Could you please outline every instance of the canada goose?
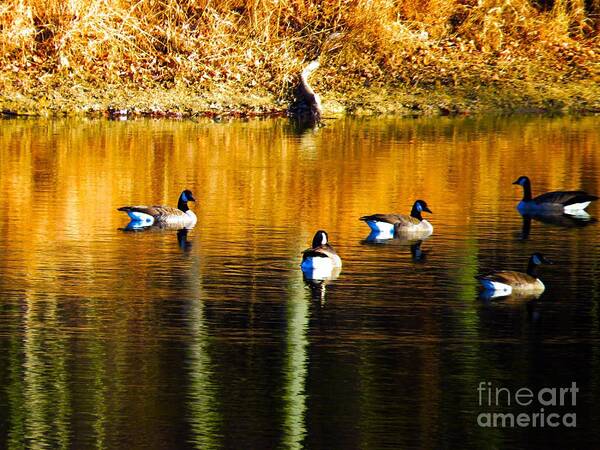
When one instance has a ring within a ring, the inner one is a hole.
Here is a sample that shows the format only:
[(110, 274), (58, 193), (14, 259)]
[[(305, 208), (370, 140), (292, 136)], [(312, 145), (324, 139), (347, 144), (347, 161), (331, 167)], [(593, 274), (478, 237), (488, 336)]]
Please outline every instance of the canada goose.
[(337, 279), (341, 271), (341, 268), (335, 268), (325, 276), (320, 277), (315, 275), (315, 271), (303, 271), (303, 279), (305, 286), (309, 289), (312, 300), (318, 301), (322, 304), (326, 302), (327, 286)]
[(561, 213), (556, 213), (538, 212), (534, 214), (522, 214), (522, 221), (523, 219), (521, 237), (523, 239), (527, 239), (530, 235), (532, 219), (543, 223), (563, 228), (581, 228), (597, 222), (597, 220), (584, 211), (580, 211), (577, 215), (572, 215)]
[(340, 269), (342, 265), (341, 259), (337, 254), (333, 247), (329, 244), (327, 232), (320, 230), (315, 233), (312, 243), (312, 247), (303, 251), (301, 267), (302, 271), (310, 278), (325, 278), (333, 275), (336, 269)]
[(378, 233), (378, 238), (382, 240), (382, 235), (386, 235), (390, 238), (400, 235), (418, 236), (422, 238), (430, 235), (433, 231), (432, 225), (426, 220), (422, 218), (422, 212), (432, 213), (424, 200), (417, 200), (413, 205), (410, 215), (388, 214), (375, 214), (361, 217), (360, 220), (366, 222), (373, 232)]
[(187, 203), (195, 200), (191, 191), (186, 189), (180, 195), (177, 208), (165, 206), (125, 206), (117, 209), (127, 213), (131, 219), (134, 226), (149, 226), (154, 225), (170, 227), (174, 227), (191, 228), (196, 224), (197, 218), (193, 211), (189, 209)]
[(544, 284), (536, 276), (536, 269), (539, 264), (554, 264), (539, 253), (533, 253), (529, 259), (526, 273), (514, 271), (496, 271), (481, 275), (476, 277), (486, 291), (494, 291), (493, 297), (500, 296), (506, 296), (512, 294), (530, 294), (543, 292), (545, 288)]
[(523, 199), (519, 203), (517, 208), (522, 214), (540, 212), (540, 211), (573, 214), (581, 213), (591, 202), (599, 198), (582, 191), (555, 191), (542, 194), (532, 199), (530, 179), (526, 176), (520, 176), (513, 184), (522, 186), (524, 191)]

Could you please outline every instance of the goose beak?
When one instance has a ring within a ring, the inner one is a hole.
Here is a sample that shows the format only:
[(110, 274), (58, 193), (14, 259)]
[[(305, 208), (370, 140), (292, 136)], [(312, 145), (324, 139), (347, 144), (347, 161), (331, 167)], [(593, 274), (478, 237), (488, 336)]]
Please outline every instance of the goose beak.
[(196, 202), (195, 198), (191, 195), (188, 197), (188, 201)]
[(519, 184), (518, 180), (515, 181), (511, 184), (515, 185), (519, 185)]
[(427, 212), (431, 214), (433, 214), (431, 210), (427, 207), (425, 207), (424, 206), (423, 211)]
[(550, 260), (544, 257), (543, 256), (541, 262), (545, 264), (552, 265), (553, 265), (556, 263), (552, 260)]

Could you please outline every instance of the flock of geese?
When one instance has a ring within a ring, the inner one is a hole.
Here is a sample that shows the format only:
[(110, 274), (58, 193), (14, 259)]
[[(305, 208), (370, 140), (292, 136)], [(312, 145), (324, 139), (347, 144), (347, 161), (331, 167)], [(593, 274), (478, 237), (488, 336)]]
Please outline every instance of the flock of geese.
[[(532, 198), (531, 181), (527, 176), (521, 176), (513, 184), (523, 186), (523, 198), (516, 208), (525, 217), (545, 217), (569, 215), (573, 216), (586, 215), (584, 211), (590, 203), (599, 198), (582, 191), (552, 191)], [(360, 217), (371, 229), (370, 239), (383, 240), (398, 238), (406, 240), (423, 240), (433, 233), (433, 225), (421, 216), (423, 212), (432, 213), (425, 201), (416, 199), (409, 214), (374, 214)], [(502, 297), (510, 295), (537, 295), (544, 291), (545, 287), (541, 280), (537, 278), (536, 269), (540, 264), (553, 264), (539, 252), (530, 256), (525, 272), (501, 270), (480, 275), (476, 277), (483, 289), (489, 297)], [(167, 206), (125, 206), (117, 209), (127, 213), (131, 220), (128, 228), (143, 228), (155, 226), (182, 229), (192, 228), (198, 219), (195, 214), (188, 206), (188, 201), (196, 202), (191, 190), (184, 190), (181, 194), (176, 208)], [(329, 242), (327, 231), (319, 230), (314, 236), (311, 247), (302, 252), (301, 268), (306, 278), (316, 280), (329, 279), (341, 270), (342, 260)]]

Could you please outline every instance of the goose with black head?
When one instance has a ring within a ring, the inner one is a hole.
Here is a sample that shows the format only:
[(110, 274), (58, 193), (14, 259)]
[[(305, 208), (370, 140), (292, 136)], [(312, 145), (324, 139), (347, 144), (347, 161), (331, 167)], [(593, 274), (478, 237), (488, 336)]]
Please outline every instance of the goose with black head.
[(545, 193), (532, 198), (531, 180), (526, 176), (521, 176), (512, 183), (515, 185), (519, 185), (523, 187), (523, 199), (518, 203), (517, 208), (521, 214), (550, 213), (562, 213), (575, 215), (581, 214), (590, 203), (599, 198), (584, 191), (554, 191)]
[(329, 243), (328, 233), (320, 229), (314, 235), (311, 248), (307, 249), (302, 252), (301, 270), (311, 278), (325, 278), (332, 275), (335, 270), (339, 270), (342, 265), (341, 259), (333, 247)]
[(196, 224), (197, 218), (194, 212), (188, 206), (189, 201), (195, 202), (195, 198), (190, 190), (186, 189), (179, 196), (177, 208), (157, 205), (153, 206), (126, 206), (118, 208), (119, 211), (126, 212), (129, 216), (134, 224), (147, 227), (152, 225), (173, 227), (179, 226), (182, 228), (191, 228)]
[(392, 214), (374, 214), (361, 217), (360, 220), (366, 222), (373, 232), (378, 233), (379, 237), (386, 236), (390, 238), (396, 236), (418, 238), (424, 238), (432, 234), (433, 230), (431, 223), (422, 217), (422, 212), (432, 213), (427, 204), (424, 200), (416, 200), (413, 205), (411, 210), (410, 215)]
[(485, 291), (493, 292), (495, 296), (507, 296), (513, 294), (540, 294), (545, 290), (545, 286), (537, 276), (537, 267), (542, 264), (553, 264), (553, 262), (544, 257), (541, 253), (536, 252), (530, 256), (526, 272), (510, 271), (493, 271), (476, 277)]

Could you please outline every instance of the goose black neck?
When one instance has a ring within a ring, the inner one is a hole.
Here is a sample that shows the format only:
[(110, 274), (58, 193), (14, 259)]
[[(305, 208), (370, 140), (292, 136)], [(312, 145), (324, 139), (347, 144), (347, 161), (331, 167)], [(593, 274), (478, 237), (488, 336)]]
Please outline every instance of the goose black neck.
[(531, 185), (529, 180), (526, 180), (523, 185), (524, 195), (523, 194), (523, 199), (524, 201), (528, 201), (532, 200)]
[(534, 263), (533, 258), (529, 258), (531, 259), (529, 260), (526, 273), (531, 276), (536, 277), (537, 269), (537, 264)]
[(422, 218), (421, 212), (417, 207), (417, 205), (413, 205), (410, 215), (420, 221), (424, 220)]
[(178, 209), (184, 212), (187, 212), (189, 209), (187, 204), (188, 202), (183, 200), (181, 197), (180, 197), (178, 201)]

